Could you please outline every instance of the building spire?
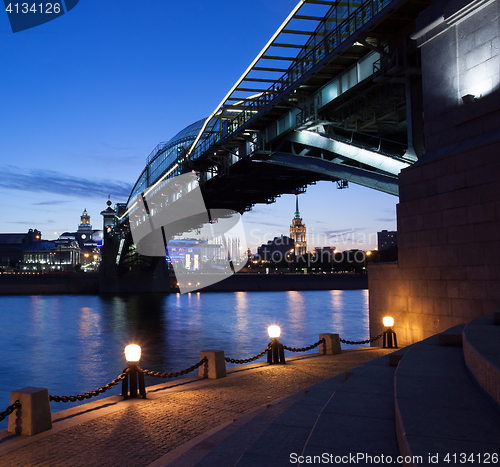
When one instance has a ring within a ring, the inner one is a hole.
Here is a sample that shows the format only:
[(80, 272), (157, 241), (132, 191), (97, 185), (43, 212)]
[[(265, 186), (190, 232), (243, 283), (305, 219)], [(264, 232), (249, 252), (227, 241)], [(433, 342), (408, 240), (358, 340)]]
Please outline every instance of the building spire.
[(296, 209), (294, 218), (299, 219), (300, 217), (299, 207), (298, 200), (298, 195), (296, 195)]

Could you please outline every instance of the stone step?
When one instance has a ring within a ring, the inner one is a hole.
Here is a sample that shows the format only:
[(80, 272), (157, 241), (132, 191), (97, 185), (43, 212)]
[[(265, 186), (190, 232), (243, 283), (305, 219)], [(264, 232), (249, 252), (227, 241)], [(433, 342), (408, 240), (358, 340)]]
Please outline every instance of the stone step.
[[(450, 465), (461, 463), (461, 455), (466, 456), (464, 464), (484, 463), (489, 454), (500, 452), (500, 415), (482, 395), (466, 371), (462, 348), (439, 345), (439, 336), (437, 335), (410, 347), (398, 365), (395, 375), (395, 391), (396, 427), (400, 451), (402, 456), (423, 456), (405, 465), (430, 465), (435, 463), (436, 457), (430, 459), (428, 455), (437, 456), (438, 465)], [(476, 456), (472, 463), (470, 455)]]
[(500, 321), (498, 318), (500, 312), (493, 314), (487, 315), (476, 319), (466, 325), (463, 331), (463, 351), (466, 365), (469, 371), (478, 384), (495, 404), (498, 408), (500, 404)]

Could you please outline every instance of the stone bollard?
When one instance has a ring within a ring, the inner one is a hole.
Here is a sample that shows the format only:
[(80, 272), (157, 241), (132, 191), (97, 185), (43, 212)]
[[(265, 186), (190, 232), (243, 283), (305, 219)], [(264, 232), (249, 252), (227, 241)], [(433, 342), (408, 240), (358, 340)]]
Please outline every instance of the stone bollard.
[(48, 389), (43, 388), (27, 387), (11, 392), (10, 400), (12, 405), (18, 399), (21, 404), (21, 408), (14, 411), (9, 417), (8, 428), (8, 432), (31, 436), (52, 428), (51, 414)]
[(339, 334), (325, 333), (327, 334), (320, 334), (318, 339), (325, 339), (325, 342), (319, 345), (319, 354), (328, 355), (334, 355), (342, 353), (340, 343), (340, 339)]
[(199, 367), (198, 377), (205, 378), (216, 379), (226, 377), (226, 369), (224, 351), (218, 350), (205, 350), (200, 352), (200, 360), (206, 357), (208, 361)]

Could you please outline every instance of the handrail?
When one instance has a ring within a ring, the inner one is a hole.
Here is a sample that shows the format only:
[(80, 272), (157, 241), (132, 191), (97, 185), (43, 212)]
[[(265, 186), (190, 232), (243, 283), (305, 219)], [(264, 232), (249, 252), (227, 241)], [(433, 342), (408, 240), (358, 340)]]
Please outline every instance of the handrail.
[[(388, 5), (397, 0), (366, 0), (343, 21), (336, 26), (329, 34), (325, 35), (321, 42), (309, 49), (308, 41), (285, 73), (268, 88), (251, 99), (243, 100), (237, 103), (239, 107), (245, 107), (237, 116), (231, 115), (231, 122), (224, 129), (225, 134), (223, 136), (223, 124), (218, 131), (212, 131), (218, 121), (225, 118), (223, 105), (231, 94), (241, 82), (242, 78), (237, 82), (212, 114), (207, 118), (186, 155), (184, 161), (198, 159), (213, 146), (239, 131), (251, 120), (259, 115), (261, 111), (270, 105), (298, 82), (304, 75), (308, 73), (336, 49), (345, 43), (363, 26), (384, 10)], [(151, 184), (155, 185), (172, 176), (176, 163), (171, 163), (165, 169), (160, 177)], [(262, 57), (263, 53), (261, 52), (244, 74), (245, 77), (254, 64)], [(299, 4), (283, 24), (287, 23), (298, 9)], [(148, 164), (154, 160), (158, 155), (165, 151), (160, 151)], [(264, 49), (268, 48), (272, 42), (271, 39)], [(209, 134), (202, 140), (203, 133)], [(130, 207), (124, 216), (130, 212)], [(310, 34), (314, 36), (317, 31)], [(299, 2), (300, 6), (305, 2)]]

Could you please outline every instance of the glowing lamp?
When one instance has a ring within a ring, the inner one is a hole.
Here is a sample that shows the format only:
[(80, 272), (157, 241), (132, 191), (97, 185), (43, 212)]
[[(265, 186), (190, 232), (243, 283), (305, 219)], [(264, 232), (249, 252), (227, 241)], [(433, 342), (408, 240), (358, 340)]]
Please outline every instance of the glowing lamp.
[(280, 327), (276, 325), (273, 325), (268, 327), (268, 334), (270, 338), (275, 339), (280, 337)]
[(466, 104), (474, 102), (476, 100), (477, 100), (476, 96), (472, 94), (467, 94), (461, 98), (464, 104)]
[(140, 361), (141, 355), (141, 348), (139, 345), (135, 344), (130, 344), (125, 347), (125, 355), (126, 361), (130, 364), (136, 364)]
[(394, 324), (394, 319), (391, 317), (388, 316), (383, 318), (383, 325), (386, 327), (392, 327)]
[(383, 334), (383, 348), (398, 348), (397, 342), (397, 338), (396, 334), (392, 328), (394, 324), (394, 318), (387, 316), (383, 318), (383, 324), (386, 328)]

